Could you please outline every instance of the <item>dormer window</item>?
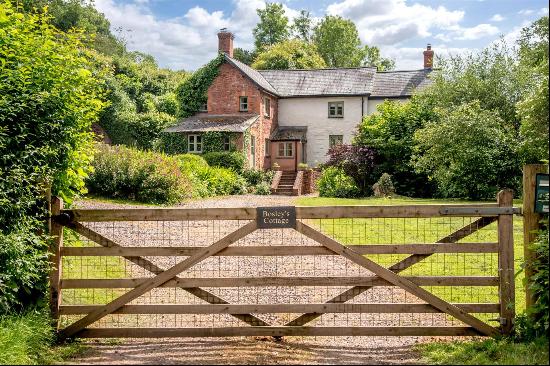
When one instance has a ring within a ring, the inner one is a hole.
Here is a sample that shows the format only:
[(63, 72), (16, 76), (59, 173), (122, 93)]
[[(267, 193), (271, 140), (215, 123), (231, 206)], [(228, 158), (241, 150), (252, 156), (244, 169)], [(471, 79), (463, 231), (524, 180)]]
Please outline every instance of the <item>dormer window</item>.
[(246, 96), (242, 96), (240, 97), (239, 98), (239, 111), (244, 112), (248, 111), (248, 97)]

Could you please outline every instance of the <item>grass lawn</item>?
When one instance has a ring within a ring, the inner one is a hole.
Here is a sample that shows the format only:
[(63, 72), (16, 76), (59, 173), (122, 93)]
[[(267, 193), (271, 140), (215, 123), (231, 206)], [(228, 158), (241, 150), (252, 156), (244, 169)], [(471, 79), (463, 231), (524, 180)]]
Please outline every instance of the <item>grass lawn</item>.
[(455, 365), (548, 365), (549, 361), (548, 339), (543, 338), (527, 343), (515, 343), (505, 340), (500, 340), (490, 339), (479, 342), (440, 342), (420, 345), (416, 348), (423, 354), (423, 361), (430, 364)]
[(48, 310), (43, 310), (29, 310), (25, 313), (20, 315), (6, 315), (0, 316), (0, 364), (12, 365), (23, 364), (53, 364), (61, 362), (82, 350), (83, 346), (77, 342), (65, 344), (61, 346), (54, 346), (54, 332), (51, 326)]

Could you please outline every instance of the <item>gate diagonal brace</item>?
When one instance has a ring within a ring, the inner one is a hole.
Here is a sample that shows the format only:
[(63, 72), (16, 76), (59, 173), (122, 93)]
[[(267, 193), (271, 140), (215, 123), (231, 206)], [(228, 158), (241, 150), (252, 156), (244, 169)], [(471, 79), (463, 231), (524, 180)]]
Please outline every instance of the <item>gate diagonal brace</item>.
[[(122, 246), (87, 227), (78, 222), (74, 222), (66, 226), (87, 238), (104, 247), (122, 247)], [(181, 287), (181, 289), (211, 304), (230, 304), (229, 302), (214, 294), (198, 287), (191, 288)], [(160, 274), (165, 270), (150, 261), (140, 256), (123, 256), (123, 258), (154, 274)], [(252, 326), (269, 326), (270, 324), (251, 314), (229, 314), (232, 316)], [(175, 279), (179, 279), (177, 276)]]
[[(497, 220), (497, 217), (481, 217), (475, 221), (438, 240), (437, 243), (455, 243), (464, 238), (474, 233), (480, 229), (489, 225)], [(387, 268), (397, 274), (431, 256), (433, 254), (413, 254)], [(326, 302), (327, 303), (344, 303), (360, 295), (373, 287), (371, 286), (355, 286), (337, 295)], [(305, 313), (285, 324), (285, 326), (302, 326), (322, 316), (324, 313)]]
[(202, 249), (195, 254), (180, 262), (152, 278), (145, 281), (133, 289), (127, 292), (114, 300), (94, 311), (59, 332), (62, 339), (70, 337), (81, 331), (87, 326), (100, 319), (112, 313), (131, 301), (155, 288), (160, 286), (184, 271), (199, 263), (226, 248), (233, 243), (253, 232), (257, 229), (256, 221), (252, 221), (229, 234), (209, 246)]
[(436, 296), (407, 279), (398, 275), (390, 270), (381, 266), (351, 249), (346, 247), (340, 243), (305, 224), (299, 222), (295, 230), (316, 241), (338, 254), (352, 261), (377, 275), (387, 281), (401, 288), (415, 296), (425, 301), (436, 308), (452, 316), (473, 327), (482, 334), (493, 336), (500, 334), (497, 329), (487, 324), (454, 305), (447, 302)]

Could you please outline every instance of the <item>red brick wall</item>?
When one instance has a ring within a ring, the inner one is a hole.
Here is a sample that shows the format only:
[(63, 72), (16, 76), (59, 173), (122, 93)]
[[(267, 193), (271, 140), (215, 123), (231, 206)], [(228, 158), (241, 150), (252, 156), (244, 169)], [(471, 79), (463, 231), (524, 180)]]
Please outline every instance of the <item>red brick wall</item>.
[[(256, 155), (256, 169), (269, 169), (269, 159), (265, 159), (264, 142), (270, 135), (277, 125), (277, 98), (264, 93), (247, 77), (238, 70), (229, 64), (225, 63), (220, 66), (219, 74), (208, 89), (208, 114), (228, 114), (255, 113), (260, 115), (259, 119), (249, 130), (251, 135), (255, 136), (256, 142), (255, 157)], [(263, 112), (264, 96), (270, 97), (271, 101), (271, 118), (264, 117)], [(248, 112), (239, 112), (239, 96), (248, 96)], [(250, 147), (248, 147), (247, 155), (249, 160), (251, 156)]]

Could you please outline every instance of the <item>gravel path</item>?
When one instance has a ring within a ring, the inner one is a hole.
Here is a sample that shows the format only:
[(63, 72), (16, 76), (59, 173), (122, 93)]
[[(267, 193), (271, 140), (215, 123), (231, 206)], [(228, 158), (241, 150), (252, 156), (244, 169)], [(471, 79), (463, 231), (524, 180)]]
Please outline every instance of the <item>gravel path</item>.
[[(88, 350), (69, 362), (83, 364), (370, 364), (407, 364), (420, 363), (419, 356), (413, 349), (414, 344), (433, 339), (423, 337), (286, 337), (280, 342), (274, 342), (271, 338), (251, 337), (229, 338), (156, 339), (84, 340)], [(338, 257), (317, 256), (312, 258), (278, 257), (223, 257), (223, 266), (219, 257), (208, 259), (193, 269), (182, 273), (181, 277), (319, 276), (365, 275), (365, 270)], [(114, 239), (122, 245), (147, 246), (156, 245), (170, 246), (193, 245), (204, 246), (238, 227), (236, 222), (219, 222), (213, 231), (204, 222), (180, 223), (163, 223), (161, 230), (152, 223), (136, 223), (117, 223), (115, 227), (109, 223), (94, 224), (93, 228)], [(347, 288), (323, 288), (314, 292), (309, 288), (242, 288), (238, 289), (207, 289), (232, 303), (294, 303), (323, 302)], [(382, 326), (435, 324), (446, 325), (445, 317), (438, 314), (428, 314), (425, 319), (416, 314), (412, 317), (395, 314), (328, 314), (311, 323), (320, 326), (350, 326), (355, 325)], [(245, 195), (192, 201), (179, 205), (188, 208), (294, 205), (294, 197)], [(235, 326), (242, 324), (229, 316), (189, 315), (150, 316), (151, 325), (138, 321), (138, 325), (159, 327), (178, 326)], [(289, 244), (317, 245), (306, 240), (294, 231), (266, 230), (256, 232), (235, 245)], [(135, 303), (202, 303), (179, 288), (163, 289), (158, 288)], [(398, 290), (380, 287), (369, 291), (350, 302), (416, 302)], [(75, 203), (76, 208), (126, 208), (143, 206), (109, 203), (92, 200), (83, 200)], [(272, 324), (283, 324), (297, 315), (293, 314), (261, 314), (260, 318)], [(176, 263), (176, 258), (149, 257), (156, 265), (166, 268)], [(143, 277), (151, 274), (133, 265), (131, 271), (133, 275)], [(102, 327), (114, 320), (123, 326), (137, 326), (124, 323), (119, 318), (107, 319)], [(187, 236), (181, 234), (184, 230)]]

